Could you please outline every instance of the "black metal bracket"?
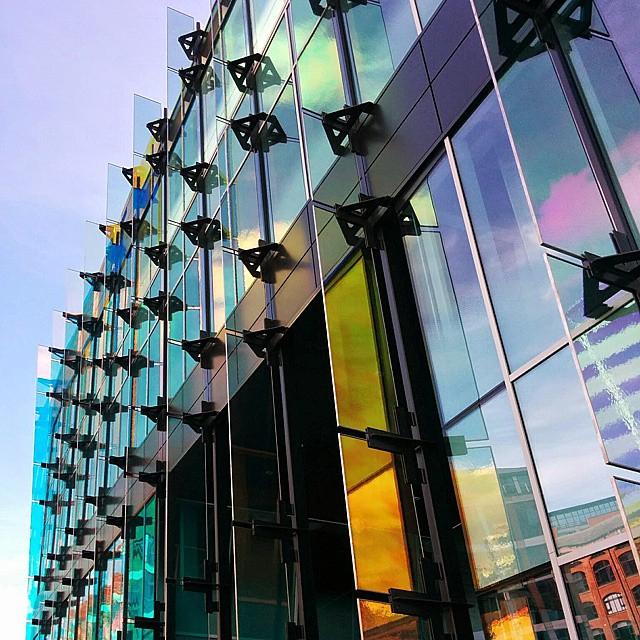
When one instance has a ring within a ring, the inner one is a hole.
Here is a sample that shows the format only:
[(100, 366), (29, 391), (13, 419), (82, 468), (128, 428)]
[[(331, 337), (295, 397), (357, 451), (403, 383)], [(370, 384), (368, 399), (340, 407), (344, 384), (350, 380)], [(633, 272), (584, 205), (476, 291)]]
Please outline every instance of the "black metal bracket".
[(104, 324), (101, 318), (96, 318), (85, 315), (81, 313), (74, 314), (74, 313), (63, 312), (62, 316), (80, 329), (85, 331), (94, 337), (100, 336), (104, 328)]
[(398, 214), (398, 220), (401, 237), (412, 236), (420, 236), (422, 232), (421, 233), (420, 223), (414, 209), (410, 202), (407, 202)]
[(143, 368), (150, 366), (153, 366), (153, 362), (144, 356), (140, 354), (135, 350), (131, 350), (127, 355), (114, 357), (114, 362), (129, 373), (133, 377), (137, 377)]
[(219, 604), (214, 598), (215, 593), (218, 586), (216, 582), (216, 563), (209, 560), (205, 560), (204, 578), (192, 577), (183, 577), (180, 583), (184, 591), (204, 594), (206, 596), (205, 601), (206, 612), (210, 614), (215, 613), (219, 610)]
[(218, 413), (214, 408), (214, 403), (206, 401), (201, 401), (201, 411), (198, 413), (184, 413), (182, 417), (183, 422), (193, 430), (193, 431), (206, 437), (211, 433), (211, 429)]
[(123, 221), (120, 223), (120, 227), (123, 232), (133, 240), (136, 240), (147, 235), (151, 231), (151, 226), (147, 220), (139, 218), (132, 218), (132, 219)]
[(335, 215), (346, 242), (351, 246), (357, 246), (362, 239), (358, 234), (361, 229), (364, 233), (365, 246), (377, 248), (378, 244), (375, 232), (377, 226), (387, 213), (392, 210), (392, 198), (388, 196), (374, 198), (360, 193), (358, 202), (346, 205), (335, 205)]
[[(396, 454), (405, 455), (413, 453), (419, 448), (430, 448), (434, 446), (436, 442), (403, 436), (392, 432), (366, 427), (365, 434), (368, 447), (374, 449)], [(467, 453), (466, 441), (464, 436), (444, 436), (447, 452), (450, 457), (466, 455)]]
[(206, 42), (207, 36), (207, 32), (201, 29), (197, 29), (193, 31), (182, 35), (178, 37), (178, 41), (185, 54), (189, 60), (193, 61), (201, 57), (201, 47)]
[(167, 137), (168, 125), (168, 117), (163, 117), (156, 120), (150, 122), (145, 125), (155, 140), (160, 143), (165, 142)]
[(285, 131), (277, 118), (274, 114), (268, 115), (261, 111), (260, 113), (254, 114), (231, 121), (230, 126), (235, 134), (242, 149), (246, 151), (267, 151), (272, 146), (279, 143), (287, 143), (287, 137)]
[(116, 293), (122, 290), (123, 288), (131, 286), (131, 281), (121, 274), (117, 273), (112, 273), (105, 276), (104, 280), (104, 284), (107, 290), (112, 293)]
[(216, 346), (220, 344), (220, 340), (213, 335), (208, 334), (201, 330), (199, 339), (182, 341), (182, 349), (191, 356), (192, 359), (201, 364), (205, 370), (211, 367), (212, 356)]
[(167, 297), (166, 293), (161, 292), (157, 297), (146, 297), (143, 299), (143, 303), (151, 312), (155, 316), (162, 320), (170, 319), (174, 313), (184, 310), (184, 302), (177, 297), (173, 295)]
[(227, 61), (227, 68), (236, 86), (240, 92), (255, 88), (255, 66), (260, 62), (261, 54), (255, 53), (238, 59)]
[(160, 268), (166, 268), (167, 264), (168, 246), (167, 242), (160, 242), (159, 244), (151, 247), (145, 247), (143, 250), (144, 252), (154, 264)]
[(282, 338), (288, 328), (282, 326), (274, 326), (252, 331), (243, 330), (243, 340), (249, 347), (257, 357), (269, 359), (269, 355), (275, 348)]
[(156, 471), (142, 471), (135, 473), (125, 472), (125, 476), (137, 478), (141, 482), (157, 488), (163, 484), (166, 478), (166, 465), (164, 461), (156, 460)]
[(195, 93), (199, 91), (205, 76), (207, 68), (205, 64), (196, 64), (178, 71), (180, 77), (186, 89), (190, 92)]
[(215, 247), (215, 242), (220, 241), (221, 237), (221, 225), (220, 220), (206, 217), (199, 217), (194, 220), (180, 223), (180, 227), (192, 244), (203, 249), (211, 250)]
[(205, 189), (205, 178), (209, 165), (204, 162), (198, 162), (196, 164), (180, 169), (180, 174), (183, 178), (191, 190), (195, 192), (204, 193)]
[(166, 153), (163, 149), (159, 151), (145, 155), (145, 158), (155, 173), (160, 176), (163, 175), (166, 169)]
[(270, 262), (274, 259), (281, 249), (281, 245), (274, 243), (266, 243), (260, 239), (258, 247), (238, 250), (238, 258), (254, 278), (259, 278), (264, 282), (270, 282), (272, 274), (268, 266)]
[[(94, 365), (102, 369), (108, 377), (112, 377), (116, 375), (116, 371), (114, 359), (114, 355), (108, 354), (102, 357), (93, 359)], [(79, 401), (79, 403), (85, 402), (79, 405), (86, 411), (98, 412), (100, 408), (96, 409), (96, 403), (95, 399), (89, 404), (85, 401)]]
[(92, 287), (94, 291), (101, 291), (105, 278), (105, 274), (101, 272), (80, 272), (79, 276)]
[(157, 429), (162, 432), (166, 431), (168, 418), (181, 418), (182, 414), (172, 409), (171, 405), (167, 406), (165, 398), (158, 396), (156, 405), (140, 406), (140, 413), (157, 425)]
[[(332, 150), (335, 155), (344, 155), (350, 148), (352, 152), (357, 153), (360, 151), (356, 135), (361, 115), (369, 115), (373, 113), (376, 105), (370, 101), (352, 106), (346, 106), (342, 109), (330, 113), (322, 112), (322, 124)], [(344, 143), (348, 141), (349, 147)]]
[(131, 307), (125, 307), (125, 308), (116, 310), (116, 314), (127, 324), (136, 329), (140, 328), (143, 323), (148, 320), (148, 312), (139, 304), (135, 304)]
[(389, 589), (389, 601), (392, 613), (428, 619), (436, 617), (440, 617), (447, 611), (453, 609), (458, 609), (467, 610), (471, 608), (471, 604), (437, 600), (429, 597), (425, 594), (419, 592), (396, 589)]
[(129, 167), (125, 168), (121, 168), (121, 172), (127, 181), (132, 187), (134, 186), (133, 181), (134, 183), (134, 171), (133, 167)]

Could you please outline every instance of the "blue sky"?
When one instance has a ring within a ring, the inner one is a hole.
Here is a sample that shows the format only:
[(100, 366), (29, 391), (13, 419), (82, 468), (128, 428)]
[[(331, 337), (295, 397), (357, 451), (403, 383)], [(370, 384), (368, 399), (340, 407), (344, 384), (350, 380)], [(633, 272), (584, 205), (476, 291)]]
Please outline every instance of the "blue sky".
[[(105, 218), (107, 162), (127, 166), (131, 165), (134, 92), (166, 104), (166, 4), (160, 0), (87, 0), (0, 0), (0, 122), (3, 126), (0, 147), (0, 214), (3, 228), (0, 237), (0, 616), (3, 640), (24, 639), (35, 385), (37, 344), (50, 344), (52, 309), (64, 309), (67, 268), (82, 269), (85, 220), (101, 221)], [(210, 0), (171, 0), (171, 6), (205, 22)]]

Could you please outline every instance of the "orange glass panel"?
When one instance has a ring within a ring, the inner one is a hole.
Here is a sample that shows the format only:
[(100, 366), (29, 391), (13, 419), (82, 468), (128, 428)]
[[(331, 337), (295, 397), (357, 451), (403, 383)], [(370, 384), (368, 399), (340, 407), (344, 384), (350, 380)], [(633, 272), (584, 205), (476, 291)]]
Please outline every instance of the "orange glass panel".
[(326, 307), (339, 425), (362, 430), (368, 426), (380, 429), (387, 429), (384, 394), (373, 319), (366, 278), (364, 260), (360, 259), (331, 285), (326, 293)]
[(528, 607), (524, 605), (519, 609), (512, 613), (507, 612), (499, 618), (487, 621), (486, 628), (488, 640), (535, 640), (536, 637)]
[(356, 583), (358, 589), (385, 592), (390, 588), (411, 589), (410, 568), (396, 475), (391, 454), (369, 449), (365, 441), (341, 436), (341, 442), (352, 542), (356, 568)]
[(418, 619), (411, 617), (392, 613), (389, 604), (360, 600), (359, 605), (362, 633), (364, 640), (411, 640), (419, 637)]

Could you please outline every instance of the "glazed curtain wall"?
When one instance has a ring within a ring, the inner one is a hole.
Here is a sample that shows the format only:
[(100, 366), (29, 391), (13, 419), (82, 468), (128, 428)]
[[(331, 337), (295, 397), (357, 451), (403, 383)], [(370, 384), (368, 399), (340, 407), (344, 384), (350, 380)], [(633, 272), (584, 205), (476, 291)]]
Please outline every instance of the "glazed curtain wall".
[[(415, 228), (404, 240), (444, 431), (465, 437), (467, 453), (450, 459), (486, 637), (566, 637), (577, 632), (580, 638), (636, 638), (638, 633), (637, 554), (627, 535), (637, 529), (638, 434), (638, 378), (635, 372), (638, 337), (638, 307), (629, 294), (620, 291), (603, 305), (594, 295), (578, 257), (586, 252), (605, 256), (616, 252), (611, 231), (635, 231), (638, 187), (626, 178), (637, 160), (628, 147), (640, 124), (638, 99), (595, 8), (592, 31), (575, 32), (568, 18), (557, 17), (554, 22), (568, 65), (537, 40), (497, 77), (497, 85), (447, 143), (445, 152), (414, 191), (407, 205), (415, 216)], [(594, 164), (593, 143), (583, 140), (585, 126), (565, 99), (568, 81), (584, 102), (601, 153), (600, 164)], [(625, 213), (628, 227), (620, 227), (621, 212)]]

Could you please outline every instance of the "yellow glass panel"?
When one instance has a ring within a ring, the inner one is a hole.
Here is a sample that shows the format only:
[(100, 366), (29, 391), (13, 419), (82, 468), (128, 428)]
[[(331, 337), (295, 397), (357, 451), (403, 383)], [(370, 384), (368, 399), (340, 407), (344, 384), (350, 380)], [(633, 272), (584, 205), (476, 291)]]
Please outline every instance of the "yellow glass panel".
[(476, 586), (480, 588), (513, 575), (518, 571), (516, 557), (499, 481), (490, 448), (484, 447), (469, 450), (466, 456), (452, 458), (454, 469), (454, 481), (466, 534), (470, 548)]
[(342, 455), (346, 485), (350, 527), (356, 570), (356, 584), (358, 589), (385, 592), (390, 588), (412, 589), (410, 568), (396, 475), (391, 454), (369, 449), (365, 441), (341, 436)]
[(360, 259), (331, 285), (326, 293), (326, 308), (339, 424), (346, 427), (362, 429), (368, 426), (381, 429), (387, 429), (383, 387), (376, 342), (376, 338), (367, 285), (364, 260)]
[(359, 608), (363, 640), (411, 640), (419, 637), (418, 620), (411, 617), (392, 613), (389, 605), (383, 603), (359, 600)]

